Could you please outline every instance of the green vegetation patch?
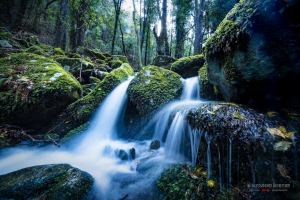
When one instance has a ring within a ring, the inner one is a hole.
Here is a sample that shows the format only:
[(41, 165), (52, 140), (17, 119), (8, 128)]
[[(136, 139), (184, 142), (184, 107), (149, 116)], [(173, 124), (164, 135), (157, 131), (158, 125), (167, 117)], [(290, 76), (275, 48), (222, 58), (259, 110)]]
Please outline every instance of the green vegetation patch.
[(171, 69), (170, 70), (175, 72), (178, 73), (179, 73), (187, 69), (194, 68), (197, 70), (201, 68), (204, 64), (205, 60), (205, 58), (203, 54), (199, 55), (186, 57), (181, 58), (175, 62), (171, 65)]
[(129, 86), (128, 91), (129, 96), (131, 102), (136, 105), (136, 107), (140, 114), (146, 114), (154, 110), (179, 97), (182, 91), (183, 85), (181, 80), (181, 76), (176, 73), (169, 70), (158, 67), (156, 66), (150, 65), (143, 68), (132, 81)]
[(88, 123), (85, 123), (78, 127), (68, 132), (67, 135), (59, 142), (64, 142), (70, 139), (70, 138), (83, 132), (86, 130), (87, 130), (91, 123), (90, 122), (86, 122)]
[(64, 56), (65, 55), (64, 51), (60, 48), (54, 48), (53, 55), (63, 55)]
[(110, 61), (114, 61), (119, 60), (123, 62), (124, 63), (129, 63), (126, 56), (120, 55), (113, 55), (111, 57), (107, 57), (105, 60), (105, 63), (109, 63)]
[(115, 69), (121, 66), (123, 63), (121, 60), (113, 60), (108, 63), (109, 64), (111, 68)]
[(80, 55), (84, 55), (86, 57), (90, 57), (92, 60), (99, 59), (103, 60), (106, 59), (106, 55), (105, 57), (102, 53), (89, 49), (88, 49), (84, 47), (78, 47), (74, 49), (73, 48), (72, 53), (76, 53)]
[(69, 53), (68, 56), (70, 58), (81, 58), (81, 56), (79, 54), (75, 53)]

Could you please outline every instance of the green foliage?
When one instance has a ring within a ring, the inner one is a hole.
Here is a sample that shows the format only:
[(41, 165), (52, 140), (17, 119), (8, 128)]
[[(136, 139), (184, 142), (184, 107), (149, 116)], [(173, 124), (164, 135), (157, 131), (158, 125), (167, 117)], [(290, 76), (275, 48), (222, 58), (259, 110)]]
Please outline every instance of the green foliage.
[(61, 55), (65, 56), (65, 55), (64, 51), (60, 48), (54, 48), (53, 55)]
[(85, 131), (89, 127), (91, 123), (90, 122), (86, 122), (88, 123), (85, 123), (78, 127), (68, 132), (67, 135), (59, 142), (64, 142), (71, 138), (72, 137)]
[(69, 53), (67, 56), (70, 58), (81, 58), (81, 56), (79, 54), (75, 53)]
[(111, 68), (115, 69), (121, 66), (123, 63), (121, 60), (111, 60), (113, 61), (109, 61), (109, 63), (107, 64), (109, 64)]
[(86, 60), (84, 61), (91, 62), (91, 59), (88, 57), (87, 57), (83, 59)]
[(169, 70), (158, 67), (156, 66), (150, 65), (143, 68), (131, 82), (127, 90), (129, 95), (130, 101), (134, 103), (136, 107), (140, 114), (146, 114), (154, 110), (179, 97), (182, 91), (183, 85), (181, 81), (181, 76)]

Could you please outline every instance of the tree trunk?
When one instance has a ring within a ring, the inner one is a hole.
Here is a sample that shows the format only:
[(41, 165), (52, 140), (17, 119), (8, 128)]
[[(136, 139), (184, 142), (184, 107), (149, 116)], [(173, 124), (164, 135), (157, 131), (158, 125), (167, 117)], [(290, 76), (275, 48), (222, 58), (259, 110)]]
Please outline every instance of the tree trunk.
[(147, 57), (148, 49), (149, 37), (150, 27), (150, 23), (148, 23), (147, 31), (146, 40), (145, 55), (144, 64), (146, 67), (147, 63)]
[(121, 34), (122, 43), (123, 47), (123, 52), (125, 56), (127, 56), (126, 52), (126, 48), (125, 47), (123, 33), (121, 25), (121, 23), (119, 20), (119, 26)]
[(133, 13), (133, 18), (135, 29), (136, 36), (137, 40), (138, 54), (138, 60), (137, 58), (138, 62), (139, 70), (141, 70), (143, 68), (141, 58), (141, 54), (140, 43), (139, 32), (137, 28), (137, 24), (136, 20), (137, 20), (135, 16), (136, 12), (136, 10), (134, 0), (133, 1), (134, 10)]
[(61, 3), (60, 12), (58, 15), (58, 22), (56, 32), (57, 30), (56, 39), (56, 46), (59, 47), (65, 51), (67, 51), (67, 47), (68, 41), (67, 43), (68, 33), (68, 5), (68, 0), (62, 0)]
[(16, 17), (12, 25), (11, 30), (16, 31), (20, 28), (22, 24), (22, 20), (24, 17), (28, 3), (29, 3), (29, 0), (21, 0), (21, 1)]
[(85, 12), (87, 12), (89, 7), (89, 5), (85, 0), (81, 0), (80, 5), (80, 9), (79, 14), (77, 20), (77, 46), (84, 46), (85, 35), (86, 29), (86, 25)]
[(114, 0), (113, 3), (114, 1), (114, 6), (116, 15), (115, 22), (113, 37), (112, 42), (112, 46), (111, 55), (115, 54), (114, 53), (114, 47), (116, 35), (118, 23), (119, 21), (120, 10), (121, 8), (122, 0), (117, 0), (119, 1)]
[(202, 45), (202, 30), (203, 12), (203, 8), (204, 0), (200, 0), (200, 5), (198, 9), (198, 2), (199, 1), (195, 0), (195, 31), (194, 48), (194, 55), (200, 54), (201, 53)]

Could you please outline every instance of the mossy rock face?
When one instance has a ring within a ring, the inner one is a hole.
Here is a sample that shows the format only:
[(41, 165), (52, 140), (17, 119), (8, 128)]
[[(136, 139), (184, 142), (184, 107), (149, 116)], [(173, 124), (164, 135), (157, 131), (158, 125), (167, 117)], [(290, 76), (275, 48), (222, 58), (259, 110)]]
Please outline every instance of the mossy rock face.
[[(24, 46), (19, 43), (19, 39), (13, 38), (11, 34), (5, 31), (1, 31), (3, 32), (0, 32), (0, 35), (1, 47), (5, 48), (9, 48), (13, 47), (18, 48), (24, 48)], [(27, 47), (29, 47), (28, 45)], [(26, 41), (25, 42), (26, 44)], [(6, 46), (3, 46), (4, 45)]]
[(1, 87), (0, 92), (0, 97), (1, 122), (23, 126), (30, 128), (37, 129), (41, 127), (68, 105), (76, 100), (81, 96), (82, 90), (81, 86), (74, 76), (62, 68), (59, 64), (52, 60), (35, 54), (25, 53), (19, 53), (0, 59), (0, 83)]
[(87, 57), (83, 59), (86, 60), (84, 61), (91, 62), (91, 59), (88, 57)]
[(79, 54), (75, 53), (69, 53), (67, 56), (70, 58), (81, 58), (81, 56)]
[(65, 56), (65, 55), (64, 51), (60, 48), (54, 48), (53, 55), (61, 55)]
[(82, 47), (78, 47), (74, 49), (73, 48), (72, 53), (76, 53), (80, 55), (85, 55), (83, 56), (88, 57), (92, 59), (93, 60), (99, 59), (104, 60), (106, 59), (106, 55), (105, 57), (102, 53), (98, 52)]
[[(272, 0), (266, 1), (251, 0), (249, 1), (241, 1), (231, 10), (220, 24), (216, 31), (206, 42), (206, 58), (208, 69), (208, 78), (213, 85), (217, 85), (225, 100), (238, 102), (250, 105), (269, 106), (288, 106), (296, 108), (300, 107), (296, 100), (300, 98), (300, 62), (299, 57), (300, 47), (300, 36), (299, 38), (300, 27), (298, 24), (300, 17), (298, 13), (300, 9), (300, 2), (293, 3), (289, 2)], [(288, 7), (283, 7), (289, 5)]]
[(25, 50), (25, 52), (32, 53), (40, 55), (44, 54), (44, 50), (43, 49), (39, 47), (34, 45), (35, 46), (32, 46), (29, 48)]
[(177, 59), (170, 56), (167, 56), (159, 55), (155, 57), (150, 65), (153, 65), (167, 69), (170, 69), (172, 64), (177, 61)]
[(112, 56), (108, 53), (101, 53), (106, 57), (110, 57)]
[[(226, 188), (228, 177), (228, 164), (231, 158), (231, 170), (232, 168), (231, 181), (232, 185), (236, 185), (241, 184), (240, 177), (243, 177), (243, 188), (247, 188), (246, 183), (251, 182), (254, 175), (257, 182), (265, 181), (265, 183), (278, 182), (282, 184), (289, 184), (296, 180), (298, 167), (294, 162), (295, 158), (300, 152), (300, 136), (297, 134), (300, 130), (300, 119), (291, 118), (292, 115), (300, 117), (300, 113), (293, 112), (289, 110), (258, 110), (243, 105), (226, 102), (220, 103), (215, 103), (211, 102), (189, 110), (187, 118), (189, 124), (194, 131), (201, 137), (201, 141), (197, 157), (197, 164), (201, 166), (206, 172), (207, 168), (207, 141), (210, 140), (211, 164), (211, 171), (215, 181), (219, 183), (219, 175), (215, 176), (214, 174), (219, 172), (219, 155), (222, 163), (222, 180), (223, 188)], [(278, 166), (283, 166), (289, 171), (288, 178), (282, 172)], [(256, 199), (273, 199), (269, 197), (262, 198), (258, 196)], [(289, 194), (285, 193), (287, 200)], [(231, 151), (231, 155), (227, 153)]]
[(88, 123), (85, 123), (78, 127), (68, 132), (62, 139), (61, 141), (60, 139), (60, 143), (63, 143), (67, 141), (71, 138), (76, 135), (78, 135), (82, 133), (89, 128), (89, 127), (91, 123), (90, 122), (86, 122)]
[[(60, 63), (63, 68), (68, 71), (72, 73), (76, 78), (80, 76), (81, 62), (81, 58), (76, 58), (58, 57), (53, 58), (59, 63)], [(91, 63), (84, 60), (82, 62), (82, 67), (81, 76), (82, 76), (84, 80), (88, 80), (88, 79), (92, 72), (94, 68), (94, 65)]]
[(86, 122), (93, 114), (98, 107), (108, 94), (118, 85), (124, 81), (127, 80), (128, 76), (130, 76), (134, 75), (134, 73), (130, 65), (126, 63), (125, 64), (109, 73), (93, 90), (93, 91), (83, 98), (80, 99), (68, 106), (67, 111), (68, 109), (68, 113), (72, 115), (72, 119), (73, 123), (77, 123), (81, 124)]
[(186, 78), (193, 77), (198, 75), (198, 70), (204, 65), (205, 59), (204, 55), (202, 54), (200, 55), (185, 57), (181, 58), (172, 64), (170, 70), (175, 72), (179, 74), (184, 78)]
[(121, 66), (123, 63), (121, 60), (113, 60), (108, 63), (111, 68), (114, 69), (115, 69)]
[(134, 104), (141, 115), (144, 115), (164, 105), (180, 96), (183, 88), (183, 85), (181, 80), (181, 76), (169, 70), (155, 66), (150, 65), (143, 68), (131, 82), (127, 91), (131, 102)]
[(109, 63), (111, 61), (115, 61), (119, 60), (123, 62), (124, 63), (129, 63), (126, 56), (120, 55), (112, 55), (111, 57), (107, 57), (105, 60), (105, 63)]
[(200, 97), (204, 99), (211, 100), (222, 100), (222, 97), (218, 91), (218, 89), (214, 85), (210, 83), (207, 77), (207, 68), (205, 64), (203, 67), (202, 66), (198, 72), (199, 74), (200, 93)]
[(97, 71), (97, 77), (101, 80), (102, 80), (110, 73), (102, 71), (101, 71)]
[(96, 59), (95, 62), (95, 64), (105, 64), (105, 61), (100, 59)]
[(34, 35), (29, 37), (28, 36), (27, 40), (29, 43), (38, 44), (39, 44), (39, 40), (37, 36)]
[(82, 86), (83, 90), (83, 96), (85, 96), (89, 94), (89, 93), (93, 91), (93, 90), (97, 85), (97, 83), (93, 83), (89, 84), (86, 84)]
[(94, 180), (91, 175), (86, 172), (80, 170), (75, 168), (68, 164), (60, 164), (54, 165), (43, 165), (26, 168), (13, 172), (0, 176), (0, 198), (9, 199), (54, 199), (69, 200), (85, 199), (87, 195), (93, 184)]

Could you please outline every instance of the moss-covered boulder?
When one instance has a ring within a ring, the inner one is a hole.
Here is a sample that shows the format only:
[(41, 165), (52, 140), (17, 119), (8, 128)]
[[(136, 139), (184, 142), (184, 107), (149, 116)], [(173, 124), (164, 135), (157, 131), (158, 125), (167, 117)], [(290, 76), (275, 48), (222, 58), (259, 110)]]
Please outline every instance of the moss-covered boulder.
[(97, 77), (101, 80), (102, 80), (110, 73), (102, 71), (101, 71), (97, 71)]
[(167, 69), (170, 69), (172, 64), (177, 61), (177, 59), (170, 56), (167, 56), (160, 55), (156, 56), (153, 60), (150, 65), (153, 65)]
[(84, 55), (84, 57), (88, 57), (92, 59), (93, 60), (99, 59), (103, 60), (107, 58), (102, 54), (102, 53), (94, 51), (90, 49), (88, 49), (84, 47), (78, 47), (74, 49), (73, 48), (72, 53), (76, 53), (80, 55)]
[(68, 113), (72, 115), (72, 123), (77, 123), (81, 124), (86, 122), (93, 114), (98, 107), (99, 105), (112, 90), (118, 85), (124, 81), (127, 80), (128, 76), (130, 76), (134, 75), (134, 73), (130, 65), (126, 63), (125, 62), (122, 66), (117, 69), (116, 69), (111, 72), (94, 88), (92, 92), (91, 92), (86, 96), (69, 105), (67, 109)]
[(96, 59), (95, 62), (95, 64), (105, 64), (105, 61), (100, 59)]
[(172, 64), (170, 70), (175, 72), (179, 74), (184, 78), (195, 77), (193, 76), (198, 76), (198, 70), (204, 65), (205, 59), (205, 58), (203, 54), (199, 55), (186, 57), (181, 58)]
[(115, 69), (121, 66), (123, 63), (121, 60), (113, 60), (108, 63), (111, 68), (114, 69)]
[(79, 54), (75, 53), (68, 53), (67, 57), (68, 56), (70, 58), (81, 58), (81, 56)]
[(120, 55), (112, 55), (111, 57), (107, 57), (105, 60), (105, 63), (109, 63), (111, 61), (115, 61), (119, 60), (123, 62), (124, 63), (129, 63), (126, 56)]
[(81, 95), (82, 89), (78, 81), (74, 77), (74, 76), (62, 68), (59, 64), (52, 60), (39, 55), (27, 53), (21, 53), (19, 54), (14, 54), (8, 57), (2, 58), (0, 60), (0, 108), (1, 112), (0, 121), (4, 123), (14, 124), (31, 128), (36, 129), (43, 126), (69, 104), (77, 100)]
[(199, 74), (200, 93), (200, 97), (204, 99), (211, 100), (222, 100), (222, 96), (221, 95), (218, 91), (218, 88), (209, 82), (208, 78), (207, 77), (207, 68), (205, 64), (203, 67), (202, 66), (198, 72)]
[(300, 88), (300, 61), (299, 57), (300, 47), (299, 27), (300, 16), (298, 13), (300, 9), (300, 2), (292, 1), (279, 1), (271, 0), (267, 1), (251, 0), (249, 1), (241, 1), (231, 10), (220, 24), (216, 31), (206, 42), (206, 58), (208, 69), (208, 78), (213, 85), (217, 85), (225, 100), (238, 102), (250, 105), (256, 104), (263, 106), (287, 106), (299, 108)]
[(181, 76), (169, 70), (155, 66), (150, 65), (143, 68), (131, 82), (129, 86), (127, 91), (130, 99), (130, 102), (134, 104), (141, 115), (144, 115), (154, 110), (179, 97), (181, 94), (183, 86), (181, 79)]
[(53, 55), (61, 55), (65, 56), (65, 55), (64, 51), (60, 48), (54, 48), (53, 53)]
[(33, 35), (27, 38), (27, 42), (35, 44), (39, 44), (39, 38), (35, 35)]
[(63, 57), (57, 56), (59, 57), (52, 57), (59, 63), (60, 63), (63, 68), (68, 71), (72, 73), (76, 78), (80, 76), (81, 63), (82, 61), (82, 68), (81, 75), (85, 82), (88, 80), (94, 68), (94, 66), (92, 63), (88, 62), (85, 60), (81, 61), (81, 58), (71, 58)]
[(32, 45), (34, 46), (32, 46), (29, 48), (25, 50), (25, 52), (32, 53), (40, 55), (44, 54), (44, 50), (38, 46)]
[(44, 165), (25, 168), (17, 171), (13, 172), (0, 176), (0, 198), (3, 199), (58, 199), (65, 200), (78, 199), (82, 200), (86, 198), (87, 194), (91, 188), (93, 184), (93, 179), (91, 175), (86, 172), (80, 170), (75, 168), (68, 164), (60, 164), (54, 165)]

